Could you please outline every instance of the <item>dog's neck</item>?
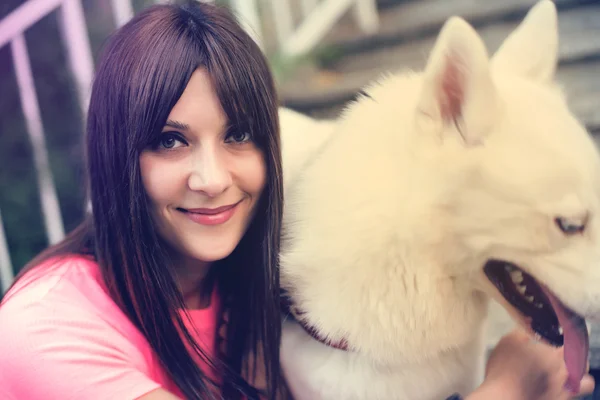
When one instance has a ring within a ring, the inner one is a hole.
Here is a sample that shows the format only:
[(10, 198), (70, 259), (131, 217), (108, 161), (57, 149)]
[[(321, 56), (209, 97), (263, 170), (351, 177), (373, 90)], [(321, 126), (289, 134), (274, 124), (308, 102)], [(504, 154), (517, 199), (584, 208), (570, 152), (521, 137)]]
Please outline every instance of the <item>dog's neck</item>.
[(321, 335), (316, 328), (308, 324), (302, 316), (304, 312), (298, 309), (284, 291), (281, 295), (281, 308), (286, 318), (292, 318), (297, 321), (308, 334), (314, 339), (325, 345), (341, 350), (348, 351), (348, 343), (345, 338), (337, 341), (333, 341)]
[[(423, 273), (412, 271), (382, 273), (371, 270), (369, 278), (376, 291), (368, 291), (357, 281), (329, 278), (329, 284), (322, 294), (304, 293), (297, 298), (322, 298), (318, 308), (313, 308), (313, 302), (290, 304), (288, 298), (282, 308), (285, 316), (295, 320), (313, 339), (330, 347), (367, 354), (377, 362), (392, 363), (410, 363), (424, 354), (430, 356), (457, 344), (466, 345), (477, 336), (487, 308), (487, 297), (481, 293), (477, 295), (466, 276), (444, 278), (433, 268), (427, 268), (422, 265)], [(325, 280), (320, 274), (312, 279)], [(395, 277), (385, 280), (383, 275)], [(301, 285), (291, 290), (301, 290)], [(427, 314), (427, 319), (418, 317)]]

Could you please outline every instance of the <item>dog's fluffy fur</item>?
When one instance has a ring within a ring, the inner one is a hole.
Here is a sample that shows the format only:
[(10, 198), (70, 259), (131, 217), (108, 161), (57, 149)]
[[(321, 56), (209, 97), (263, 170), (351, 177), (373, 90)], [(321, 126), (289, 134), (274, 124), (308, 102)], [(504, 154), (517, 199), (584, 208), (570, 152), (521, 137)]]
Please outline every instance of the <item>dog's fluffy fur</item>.
[[(497, 298), (520, 323), (522, 315), (506, 303), (481, 270), (488, 259), (510, 260), (544, 284), (568, 306), (584, 317), (593, 317), (600, 303), (600, 159), (590, 136), (570, 112), (563, 95), (554, 82), (558, 42), (556, 8), (549, 0), (539, 2), (490, 60), (480, 36), (463, 20), (453, 16), (443, 27), (423, 72), (404, 72), (383, 78), (366, 89), (367, 95), (350, 105), (337, 121), (318, 122), (284, 109), (281, 114), (286, 195), (281, 273), (282, 284), (309, 325), (331, 340), (347, 339), (351, 351), (340, 351), (314, 340), (294, 321), (284, 321), (282, 360), (287, 380), (297, 400), (385, 399), (440, 400), (455, 392), (467, 394), (481, 382), (484, 362), (483, 328), (489, 297)], [(586, 223), (584, 233), (565, 236), (555, 224), (557, 216)]]

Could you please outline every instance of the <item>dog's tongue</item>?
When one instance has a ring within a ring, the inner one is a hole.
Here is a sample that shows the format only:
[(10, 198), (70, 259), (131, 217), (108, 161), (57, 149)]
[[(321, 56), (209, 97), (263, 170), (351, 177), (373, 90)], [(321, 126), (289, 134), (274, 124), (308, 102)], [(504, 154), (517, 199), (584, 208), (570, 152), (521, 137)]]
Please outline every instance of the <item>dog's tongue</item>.
[(565, 364), (568, 372), (568, 377), (567, 384), (569, 389), (575, 393), (579, 391), (580, 387), (580, 382), (586, 372), (589, 347), (589, 340), (587, 327), (584, 319), (569, 309), (555, 296), (546, 288), (542, 286), (544, 292), (548, 298), (558, 318), (558, 320), (563, 330), (564, 343), (563, 347)]

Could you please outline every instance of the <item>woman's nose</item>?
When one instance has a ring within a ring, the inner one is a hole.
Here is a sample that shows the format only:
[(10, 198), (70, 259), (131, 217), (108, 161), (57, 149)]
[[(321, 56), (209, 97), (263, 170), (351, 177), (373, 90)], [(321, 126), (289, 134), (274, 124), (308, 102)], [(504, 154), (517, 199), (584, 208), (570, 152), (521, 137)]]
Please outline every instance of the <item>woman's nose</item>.
[(194, 156), (192, 162), (192, 166), (188, 180), (188, 185), (190, 190), (199, 191), (210, 197), (215, 197), (221, 194), (231, 186), (232, 182), (232, 178), (228, 166), (226, 162), (216, 149), (205, 149)]

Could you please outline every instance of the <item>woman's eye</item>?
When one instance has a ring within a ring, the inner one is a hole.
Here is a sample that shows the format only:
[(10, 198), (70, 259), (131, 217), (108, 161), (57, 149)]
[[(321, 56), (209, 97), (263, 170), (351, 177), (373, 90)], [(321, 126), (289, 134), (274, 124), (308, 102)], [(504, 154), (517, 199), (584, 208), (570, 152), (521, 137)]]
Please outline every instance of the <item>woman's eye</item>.
[(162, 149), (172, 149), (185, 145), (184, 141), (173, 134), (165, 133), (166, 134), (162, 134), (158, 141), (158, 145), (157, 148)]
[(244, 143), (245, 143), (251, 140), (251, 136), (248, 132), (242, 131), (236, 131), (230, 134), (229, 134), (226, 140), (227, 142)]

